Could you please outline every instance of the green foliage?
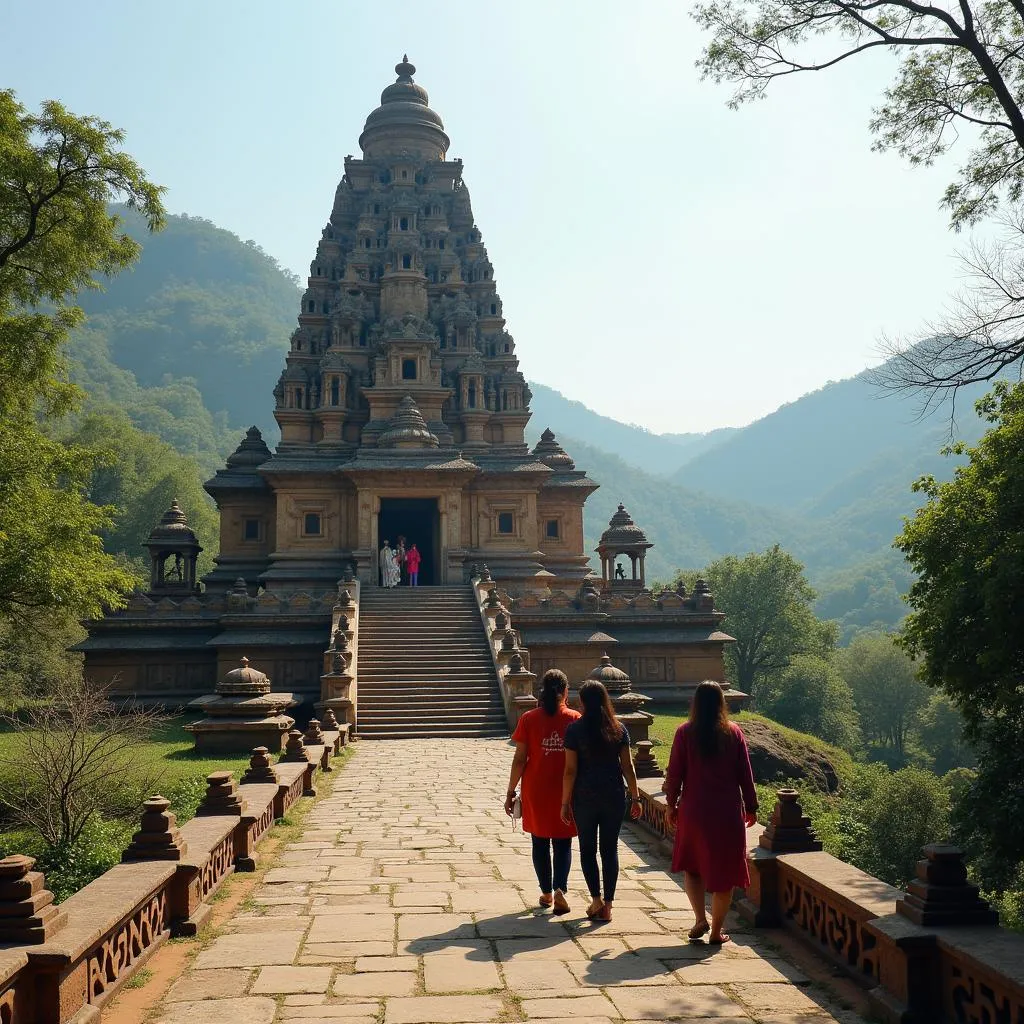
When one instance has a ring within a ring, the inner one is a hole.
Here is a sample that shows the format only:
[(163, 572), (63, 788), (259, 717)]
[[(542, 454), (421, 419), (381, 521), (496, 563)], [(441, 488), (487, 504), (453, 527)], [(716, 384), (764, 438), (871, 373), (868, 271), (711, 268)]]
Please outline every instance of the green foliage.
[(718, 559), (707, 566), (706, 575), (719, 609), (726, 614), (725, 627), (737, 641), (726, 649), (730, 680), (740, 689), (758, 698), (761, 687), (770, 676), (787, 668), (795, 657), (802, 654), (826, 655), (834, 646), (837, 632), (832, 624), (819, 621), (810, 609), (816, 594), (807, 582), (802, 565), (776, 544), (762, 554), (750, 554), (741, 559), (733, 556)]
[(98, 534), (112, 525), (112, 509), (89, 502), (87, 491), (89, 477), (98, 464), (96, 454), (80, 446), (65, 446), (43, 434), (28, 413), (14, 412), (0, 416), (0, 618), (15, 628), (29, 628), (44, 610), (65, 610), (82, 617), (99, 615), (105, 607), (118, 607), (135, 578), (103, 550)]
[(870, 122), (876, 150), (894, 150), (913, 164), (929, 165), (965, 133), (974, 143), (956, 178), (943, 197), (956, 227), (973, 222), (995, 207), (1003, 194), (1016, 201), (1024, 192), (1024, 169), (1020, 159), (1024, 141), (1024, 120), (1020, 108), (1024, 92), (1024, 68), (1018, 56), (1024, 39), (1019, 6), (1003, 1), (935, 6), (904, 0), (841, 2), (834, 0), (715, 0), (697, 5), (694, 17), (712, 36), (698, 64), (706, 77), (735, 84), (732, 106), (761, 97), (774, 78), (822, 70), (879, 47), (891, 51), (897, 74)]
[(92, 501), (117, 509), (112, 525), (101, 533), (106, 550), (137, 560), (144, 574), (149, 572), (143, 543), (173, 499), (177, 498), (204, 549), (200, 557), (199, 572), (212, 569), (212, 558), (217, 549), (219, 520), (212, 502), (202, 489), (202, 482), (195, 461), (180, 455), (171, 447), (153, 436), (135, 429), (125, 413), (107, 413), (86, 415), (70, 439), (72, 443), (105, 453), (104, 462), (93, 470), (88, 486), (88, 496)]
[(864, 634), (855, 638), (840, 656), (841, 671), (852, 692), (865, 739), (877, 748), (882, 756), (891, 756), (898, 765), (903, 759), (908, 747), (908, 739), (917, 726), (919, 715), (927, 700), (927, 690), (917, 677), (915, 665), (885, 634)]
[(959, 709), (945, 693), (934, 692), (929, 695), (926, 703), (919, 712), (917, 722), (917, 739), (922, 749), (928, 756), (933, 770), (940, 776), (955, 769), (972, 767), (975, 763), (974, 751), (966, 740), (963, 717)]
[(805, 733), (810, 733), (847, 750), (856, 750), (860, 745), (859, 721), (850, 688), (835, 667), (833, 658), (810, 654), (795, 656), (787, 667), (763, 682), (758, 701), (759, 710), (769, 718)]

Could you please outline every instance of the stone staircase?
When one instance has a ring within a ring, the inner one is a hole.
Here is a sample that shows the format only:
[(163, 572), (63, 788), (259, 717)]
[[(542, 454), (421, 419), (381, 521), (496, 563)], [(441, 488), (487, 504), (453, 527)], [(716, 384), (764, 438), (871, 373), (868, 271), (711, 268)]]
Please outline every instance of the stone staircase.
[(357, 733), (361, 739), (395, 739), (445, 737), (494, 737), (508, 734), (507, 720), (489, 647), (471, 586), (362, 589), (359, 621)]

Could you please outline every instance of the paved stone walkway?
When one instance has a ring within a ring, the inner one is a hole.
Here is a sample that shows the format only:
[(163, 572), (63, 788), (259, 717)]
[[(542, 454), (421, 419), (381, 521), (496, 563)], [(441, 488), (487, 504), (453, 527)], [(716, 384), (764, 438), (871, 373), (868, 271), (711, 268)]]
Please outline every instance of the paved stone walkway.
[(862, 1024), (860, 1017), (830, 1005), (829, 995), (778, 954), (763, 935), (731, 929), (736, 942), (720, 949), (685, 940), (693, 919), (679, 882), (639, 835), (623, 831), (621, 875), (613, 922), (594, 924), (585, 918), (586, 895), (575, 849), (569, 915), (559, 918), (539, 909), (528, 836), (513, 831), (501, 808), (512, 752), (507, 742), (491, 740), (365, 742), (335, 780), (332, 794), (313, 807), (300, 840), (290, 844), (254, 895), (173, 986), (155, 1018), (163, 1024), (270, 1024), (274, 1021), (335, 1021), (347, 1024), (441, 1024), (532, 1020), (588, 1022), (671, 1020), (720, 1024)]

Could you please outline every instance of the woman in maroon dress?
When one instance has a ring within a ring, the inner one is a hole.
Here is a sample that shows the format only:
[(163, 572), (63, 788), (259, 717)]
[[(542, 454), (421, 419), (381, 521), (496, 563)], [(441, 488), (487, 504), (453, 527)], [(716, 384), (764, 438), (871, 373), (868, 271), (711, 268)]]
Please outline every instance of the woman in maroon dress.
[[(709, 943), (724, 943), (730, 939), (721, 929), (731, 902), (733, 887), (749, 885), (745, 828), (756, 823), (757, 799), (746, 741), (742, 730), (729, 720), (723, 689), (716, 682), (704, 681), (697, 687), (691, 707), (689, 721), (680, 725), (676, 731), (663, 790), (667, 798), (669, 822), (677, 827), (671, 869), (685, 872), (685, 889), (695, 915), (695, 926), (689, 932), (690, 939), (698, 939), (710, 931)], [(708, 890), (712, 895), (712, 917), (708, 924), (705, 901)]]

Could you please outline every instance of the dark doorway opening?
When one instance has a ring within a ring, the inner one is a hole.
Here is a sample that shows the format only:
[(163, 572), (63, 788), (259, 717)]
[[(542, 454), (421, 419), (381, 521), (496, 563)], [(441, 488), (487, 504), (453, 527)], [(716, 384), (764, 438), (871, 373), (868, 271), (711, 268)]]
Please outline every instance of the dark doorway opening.
[[(434, 498), (381, 498), (378, 522), (378, 551), (387, 539), (393, 548), (397, 546), (399, 536), (404, 536), (407, 549), (415, 542), (422, 557), (418, 581), (420, 586), (439, 584), (439, 558), (440, 538), (438, 501)], [(407, 583), (407, 577), (403, 574), (403, 584)]]

